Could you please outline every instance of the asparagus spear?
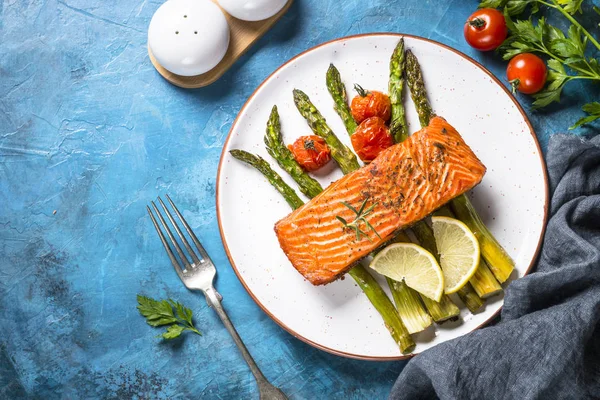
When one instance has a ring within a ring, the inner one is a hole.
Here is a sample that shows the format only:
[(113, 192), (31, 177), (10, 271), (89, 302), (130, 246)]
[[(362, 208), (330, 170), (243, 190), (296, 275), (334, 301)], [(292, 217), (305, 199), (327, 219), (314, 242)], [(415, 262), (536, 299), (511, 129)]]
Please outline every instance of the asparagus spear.
[[(385, 325), (403, 353), (411, 352), (414, 348), (415, 344), (393, 305), (379, 284), (369, 273), (363, 266), (357, 263), (349, 272), (367, 296), (384, 320)], [(229, 152), (236, 158), (254, 167), (262, 173), (269, 181), (283, 196), (291, 207), (294, 209), (298, 208), (304, 204), (292, 188), (284, 182), (278, 174), (272, 170), (268, 163), (258, 156), (253, 155), (243, 150), (233, 150)]]
[[(395, 303), (401, 318), (408, 329), (409, 333), (416, 333), (424, 330), (432, 324), (432, 319), (425, 309), (421, 301), (419, 299), (421, 294), (407, 286), (404, 282), (398, 282), (386, 276), (387, 282), (392, 294)], [(411, 241), (405, 232), (401, 231), (390, 241), (391, 243), (406, 242)], [(456, 310), (458, 314), (458, 307)]]
[[(470, 280), (470, 282), (477, 294), (483, 299), (487, 298), (502, 292), (502, 288), (490, 270), (485, 260), (481, 257), (479, 266), (476, 271), (474, 276)], [(433, 214), (438, 215), (456, 218), (455, 214), (450, 209), (448, 206), (443, 206)]]
[(326, 76), (326, 85), (334, 101), (334, 108), (342, 120), (350, 137), (355, 131), (358, 126), (352, 115), (349, 105), (345, 87), (341, 80), (340, 74), (337, 68), (332, 64), (329, 65)]
[[(455, 319), (459, 316), (460, 312), (459, 308), (454, 304), (448, 295), (443, 294), (440, 301), (437, 302), (415, 291), (419, 296), (428, 313), (437, 324), (451, 319)], [(403, 232), (399, 232), (392, 241), (395, 242), (411, 242), (410, 238)], [(435, 240), (432, 231), (430, 235), (426, 234), (420, 237), (428, 244), (431, 249), (431, 244), (435, 245)], [(427, 249), (419, 239), (415, 242)], [(415, 306), (414, 312), (418, 311)], [(390, 286), (392, 290), (392, 295), (394, 289)], [(432, 254), (436, 254), (433, 251)]]
[(502, 292), (503, 291), (502, 287), (497, 280), (494, 275), (489, 268), (487, 263), (486, 263), (485, 259), (481, 258), (480, 263), (474, 275), (471, 279), (470, 282), (473, 287), (477, 293), (482, 299), (486, 299)]
[[(395, 141), (399, 143), (408, 138), (408, 129), (405, 117), (405, 112), (402, 101), (404, 77), (407, 60), (404, 49), (404, 40), (401, 39), (395, 49), (391, 57), (390, 62), (389, 90), (392, 107), (392, 120), (390, 129)], [(439, 303), (422, 296), (421, 297), (428, 311), (436, 322), (441, 322), (458, 316), (460, 311), (447, 295), (443, 295)], [(420, 243), (424, 243), (430, 247), (432, 254), (437, 255), (437, 249), (431, 228), (423, 221), (418, 221), (412, 228), (412, 229)]]
[[(464, 193), (450, 202), (451, 208), (461, 221), (465, 223), (479, 240), (482, 256), (487, 262), (490, 269), (500, 283), (506, 281), (514, 269), (514, 262), (494, 237), (484, 224), (468, 198)], [(421, 126), (427, 126), (433, 114), (433, 112), (429, 103), (419, 63), (414, 55), (409, 49), (406, 53), (406, 77), (408, 85), (411, 91), (411, 95), (419, 116)]]
[(427, 126), (431, 118), (434, 114), (428, 100), (420, 66), (416, 57), (410, 50), (405, 51), (406, 63), (406, 67), (405, 72), (408, 86), (419, 117), (420, 123), (422, 127)]
[(437, 302), (427, 297), (428, 296), (421, 295), (421, 299), (426, 308), (428, 312), (436, 323), (441, 323), (450, 320), (454, 320), (458, 319), (460, 312), (459, 308), (452, 301), (448, 295), (443, 295), (440, 301), (441, 302)]
[(295, 181), (299, 182), (299, 188), (302, 193), (311, 198), (320, 193), (323, 189), (317, 181), (308, 175), (296, 161), (292, 153), (285, 145), (282, 138), (279, 116), (277, 106), (273, 106), (267, 125), (264, 141), (268, 152), (286, 172), (290, 174)]
[(487, 228), (479, 216), (477, 212), (466, 195), (464, 194), (452, 200), (450, 204), (452, 209), (456, 214), (460, 220), (464, 222), (478, 239), (482, 256), (487, 262), (490, 269), (499, 282), (504, 283), (511, 274), (514, 268), (514, 262), (504, 249)]
[(344, 175), (359, 168), (360, 166), (354, 153), (346, 146), (340, 142), (340, 141), (327, 124), (325, 119), (313, 104), (305, 93), (298, 89), (293, 89), (294, 101), (299, 112), (304, 117), (315, 134), (323, 138), (329, 146), (333, 159), (338, 163)]
[(408, 136), (408, 129), (405, 116), (405, 112), (403, 104), (403, 95), (404, 75), (405, 63), (404, 40), (402, 37), (394, 50), (390, 60), (390, 68), (389, 85), (388, 89), (391, 103), (391, 115), (390, 132), (396, 143), (404, 141)]
[(244, 162), (260, 171), (271, 184), (273, 186), (280, 192), (288, 204), (294, 209), (295, 209), (303, 205), (304, 203), (292, 188), (287, 185), (279, 175), (270, 167), (269, 163), (259, 156), (250, 153), (243, 150), (231, 150), (230, 153), (234, 158)]
[[(410, 50), (406, 50), (406, 71), (407, 79), (411, 92), (411, 96), (416, 106), (418, 112), (421, 125), (426, 127), (433, 113), (427, 99), (421, 71), (417, 60)], [(404, 124), (405, 130), (398, 134), (394, 134), (394, 138), (399, 142), (407, 138), (408, 134), (404, 115), (404, 111), (401, 101), (401, 93), (402, 87), (400, 82), (400, 98), (396, 101), (400, 103), (395, 105), (393, 88), (397, 83), (397, 76), (400, 71), (393, 71), (399, 68), (394, 65), (394, 57), (399, 58), (398, 51), (404, 53), (403, 41), (396, 47), (390, 63), (390, 93), (392, 101), (392, 117), (394, 122), (394, 108), (401, 108), (401, 120)], [(412, 230), (422, 246), (433, 254), (439, 262), (439, 256), (432, 229), (424, 221), (420, 221), (412, 226)], [(464, 287), (459, 290), (457, 294), (471, 312), (475, 312), (483, 306), (483, 302), (469, 282)], [(452, 302), (448, 299), (441, 304), (447, 304)]]
[(425, 310), (420, 299), (419, 293), (408, 287), (404, 281), (400, 282), (387, 278), (386, 279), (391, 291), (396, 307), (407, 329), (410, 334), (421, 332), (431, 325), (433, 321), (431, 317)]
[(414, 349), (415, 344), (406, 327), (400, 318), (398, 312), (376, 280), (372, 276), (361, 264), (356, 264), (356, 266), (350, 269), (349, 273), (365, 293), (371, 302), (383, 318), (386, 326), (390, 332), (394, 340), (398, 345), (402, 353), (409, 353)]
[[(413, 225), (412, 229), (415, 235), (421, 244), (421, 246), (427, 250), (440, 262), (440, 258), (434, 236), (433, 231), (429, 225), (423, 221), (420, 222)], [(456, 293), (470, 311), (474, 313), (480, 309), (483, 304), (483, 300), (479, 297), (469, 282)]]

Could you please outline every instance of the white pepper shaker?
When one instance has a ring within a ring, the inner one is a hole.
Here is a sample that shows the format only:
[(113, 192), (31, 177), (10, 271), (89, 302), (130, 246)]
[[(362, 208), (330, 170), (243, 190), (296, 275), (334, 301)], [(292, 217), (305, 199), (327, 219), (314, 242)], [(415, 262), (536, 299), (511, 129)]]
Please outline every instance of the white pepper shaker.
[(229, 46), (230, 34), (228, 23), (221, 9), (215, 4), (208, 0), (168, 0), (158, 8), (150, 23), (148, 34), (148, 45), (154, 57), (162, 67), (175, 74), (186, 76), (193, 76), (202, 74), (212, 69), (223, 59)]
[(221, 7), (229, 14), (238, 19), (246, 21), (260, 21), (271, 17), (279, 12), (286, 4), (289, 0), (218, 0)]

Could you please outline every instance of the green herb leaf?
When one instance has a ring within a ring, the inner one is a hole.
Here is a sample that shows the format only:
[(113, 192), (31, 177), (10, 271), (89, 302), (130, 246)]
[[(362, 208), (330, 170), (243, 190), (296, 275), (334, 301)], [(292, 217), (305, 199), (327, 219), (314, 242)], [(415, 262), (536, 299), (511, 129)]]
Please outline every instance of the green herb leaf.
[(357, 242), (360, 240), (363, 234), (368, 240), (372, 242), (372, 240), (365, 232), (361, 230), (360, 225), (361, 221), (363, 223), (370, 229), (380, 238), (381, 238), (377, 231), (374, 228), (365, 218), (373, 211), (375, 207), (378, 203), (373, 204), (367, 208), (365, 207), (369, 199), (367, 196), (363, 202), (358, 210), (347, 202), (343, 201), (342, 204), (348, 208), (356, 214), (355, 220), (349, 223), (343, 218), (336, 215), (335, 218), (342, 223), (343, 227), (353, 229), (355, 232)]
[(381, 239), (381, 237), (372, 225), (366, 220), (365, 219), (365, 224), (376, 234), (379, 239)]
[(600, 118), (600, 102), (594, 102), (586, 104), (582, 107), (582, 110), (591, 115), (579, 119), (574, 125), (569, 128), (570, 130), (575, 129), (585, 124), (587, 124)]
[(504, 8), (506, 12), (512, 15), (518, 15), (524, 12), (527, 6), (531, 4), (531, 12), (536, 13), (539, 9), (536, 0), (484, 0), (479, 3), (479, 8), (497, 8), (499, 9)]
[(551, 60), (548, 60), (548, 67), (558, 73), (564, 75), (566, 75), (566, 72), (563, 65), (558, 61), (553, 59), (549, 59)]
[(150, 298), (139, 295), (137, 297), (138, 303), (137, 307), (140, 313), (145, 317), (148, 324), (155, 327), (175, 323), (177, 320), (173, 314), (173, 311), (169, 303), (165, 301), (157, 301)]
[[(365, 214), (365, 207), (367, 203), (368, 199), (368, 197), (362, 204), (358, 212), (359, 216), (364, 216)], [(376, 206), (375, 205), (375, 204), (371, 206), (372, 207)]]
[(546, 25), (546, 29), (545, 31), (546, 35), (544, 39), (550, 42), (555, 41), (553, 40), (565, 39), (565, 35), (562, 30), (551, 25), (547, 24)]
[(533, 103), (533, 109), (538, 109), (546, 106), (554, 102), (560, 102), (560, 96), (566, 82), (568, 82), (569, 78), (568, 76), (558, 73), (554, 71), (549, 71), (547, 80), (548, 84), (545, 89), (538, 93), (533, 96), (536, 99)]
[[(526, 7), (530, 4), (537, 6), (536, 2), (533, 0), (509, 0), (506, 4), (506, 8), (509, 14), (512, 15), (518, 15), (524, 12)], [(537, 12), (537, 7), (531, 11), (533, 12)]]
[(578, 12), (582, 13), (581, 7), (583, 2), (583, 0), (557, 0), (557, 3), (563, 6), (564, 10), (570, 14), (573, 15)]
[(544, 34), (543, 29), (545, 25), (545, 20), (543, 17), (538, 20), (538, 26), (534, 25), (531, 19), (527, 20), (517, 20), (514, 24), (517, 33), (521, 38), (526, 40), (532, 43), (538, 43), (543, 41)]
[(564, 60), (563, 61), (564, 64), (568, 66), (578, 64), (584, 62), (585, 62), (583, 58), (579, 57), (571, 57)]
[(340, 216), (337, 216), (336, 214), (336, 219), (337, 219), (346, 227), (348, 224), (346, 220)]
[(600, 75), (600, 60), (597, 58), (591, 58), (586, 61), (588, 61), (588, 65), (592, 72), (598, 75)]
[(550, 42), (550, 47), (554, 53), (564, 58), (578, 58), (582, 59), (584, 56), (585, 50), (587, 43), (587, 38), (581, 37), (583, 36), (580, 29), (572, 24), (568, 31), (568, 38), (561, 38), (555, 39)]
[(508, 1), (509, 0), (484, 0), (480, 2), (479, 7), (480, 8), (501, 8), (505, 6)]
[(348, 208), (356, 214), (360, 214), (360, 212), (355, 208), (347, 202), (346, 201), (342, 201), (341, 204), (342, 204)]
[(513, 33), (517, 30), (516, 29), (515, 25), (510, 16), (507, 9), (506, 8), (503, 10), (504, 18), (505, 16), (505, 21), (509, 30)]
[(183, 326), (175, 324), (168, 327), (166, 332), (163, 333), (162, 336), (165, 339), (169, 340), (170, 339), (178, 338), (185, 329)]
[(573, 126), (569, 127), (569, 130), (572, 130), (577, 128), (585, 124), (592, 122), (597, 119), (600, 118), (600, 115), (592, 115), (590, 116), (584, 117), (578, 120)]
[(172, 301), (174, 300), (169, 300), (171, 303), (175, 308), (177, 315), (178, 318), (182, 320), (187, 322), (189, 325), (193, 325), (192, 320), (192, 310), (184, 306), (181, 303), (177, 302)]
[[(154, 327), (169, 325), (166, 332), (161, 336), (167, 339), (171, 339), (180, 335), (183, 330), (190, 330), (195, 332), (200, 335), (202, 334), (194, 327), (192, 319), (192, 311), (180, 303), (176, 302), (171, 299), (158, 301), (141, 295), (137, 295), (138, 306), (137, 307), (141, 315), (145, 317), (148, 324)], [(174, 306), (177, 315), (172, 311)]]

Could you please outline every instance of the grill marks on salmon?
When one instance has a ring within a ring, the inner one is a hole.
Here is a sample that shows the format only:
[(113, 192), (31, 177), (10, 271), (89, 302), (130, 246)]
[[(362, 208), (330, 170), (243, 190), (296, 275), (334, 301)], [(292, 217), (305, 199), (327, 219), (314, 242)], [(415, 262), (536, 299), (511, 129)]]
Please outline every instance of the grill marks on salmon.
[[(333, 183), (319, 195), (275, 224), (275, 230), (281, 247), (294, 267), (308, 280), (315, 285), (332, 282), (344, 273), (356, 262), (393, 237), (394, 233), (419, 221), (455, 197), (469, 190), (479, 183), (486, 171), (485, 167), (467, 145), (457, 131), (441, 117), (434, 117), (430, 124), (403, 142), (386, 149), (371, 163)], [(350, 223), (355, 220), (356, 214), (340, 202), (347, 202), (358, 210), (367, 198), (367, 207), (376, 204), (373, 212), (366, 217), (380, 237), (363, 223), (358, 224), (367, 237), (363, 236), (358, 241), (354, 231), (343, 226), (336, 216), (340, 216)]]

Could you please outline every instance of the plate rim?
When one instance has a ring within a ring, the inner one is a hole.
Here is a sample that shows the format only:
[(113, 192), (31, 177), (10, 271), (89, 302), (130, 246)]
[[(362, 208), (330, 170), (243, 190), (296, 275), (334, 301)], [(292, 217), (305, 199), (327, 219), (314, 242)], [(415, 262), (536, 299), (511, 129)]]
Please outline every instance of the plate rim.
[[(374, 356), (368, 356), (341, 351), (317, 343), (295, 332), (276, 317), (256, 298), (240, 274), (230, 252), (223, 230), (220, 206), (220, 179), (226, 151), (234, 129), (245, 110), (258, 91), (279, 71), (297, 59), (319, 48), (337, 42), (357, 38), (380, 36), (394, 36), (400, 38), (409, 38), (426, 42), (439, 46), (454, 53), (479, 68), (501, 87), (515, 105), (527, 124), (531, 135), (537, 148), (543, 172), (545, 197), (544, 202), (543, 224), (534, 255), (531, 262), (521, 278), (529, 274), (538, 260), (548, 222), (549, 200), (549, 183), (546, 163), (544, 159), (540, 144), (532, 125), (525, 112), (514, 96), (494, 74), (474, 59), (458, 50), (440, 42), (427, 38), (415, 35), (393, 32), (373, 32), (346, 36), (326, 41), (303, 51), (299, 53), (282, 64), (265, 78), (254, 90), (240, 109), (230, 128), (221, 152), (216, 179), (216, 210), (220, 236), (228, 259), (239, 281), (256, 304), (278, 325), (294, 337), (316, 348), (335, 355), (353, 359), (369, 361), (396, 361), (409, 359), (421, 353), (386, 357)], [(485, 326), (498, 316), (502, 309), (503, 303), (489, 318), (466, 334), (471, 333)]]

